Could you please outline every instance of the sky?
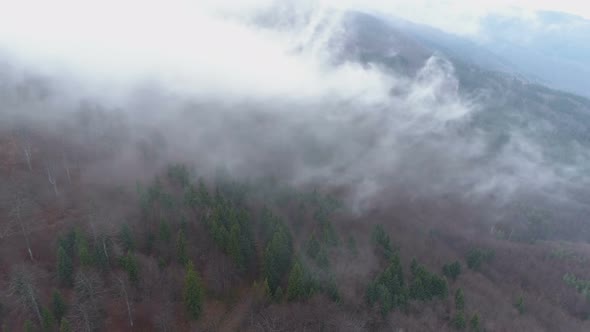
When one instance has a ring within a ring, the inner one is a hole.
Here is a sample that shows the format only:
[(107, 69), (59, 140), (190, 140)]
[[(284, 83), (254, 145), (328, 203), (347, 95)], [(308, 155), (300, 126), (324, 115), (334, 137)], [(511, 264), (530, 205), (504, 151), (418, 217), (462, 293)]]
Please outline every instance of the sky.
[[(317, 53), (294, 57), (290, 53), (294, 45), (307, 38), (306, 31), (280, 35), (258, 30), (239, 21), (277, 2), (283, 4), (288, 1), (266, 0), (217, 0), (117, 1), (113, 0), (91, 1), (58, 0), (41, 2), (29, 0), (0, 0), (0, 54), (34, 67), (37, 71), (62, 74), (70, 72), (97, 80), (109, 81), (107, 85), (114, 89), (113, 82), (124, 83), (131, 81), (169, 78), (169, 83), (183, 87), (190, 86), (195, 77), (207, 84), (196, 86), (200, 90), (219, 91), (219, 87), (232, 91), (250, 94), (264, 90), (276, 95), (297, 89), (303, 94), (321, 94), (336, 91), (357, 96), (369, 90), (359, 86), (342, 86), (341, 81), (360, 76), (364, 85), (380, 86), (381, 77), (364, 77), (368, 74), (353, 68), (346, 68), (335, 73), (322, 72), (324, 58)], [(463, 1), (439, 0), (386, 1), (372, 0), (297, 0), (292, 8), (312, 7), (321, 16), (329, 8), (358, 9), (399, 16), (459, 34), (477, 35), (481, 18), (494, 12), (534, 19), (533, 10), (559, 10), (590, 18), (590, 5), (580, 5), (578, 1), (521, 0), (517, 1), (497, 0)], [(276, 85), (278, 72), (290, 83), (280, 86)], [(255, 66), (242, 66), (243, 63), (264, 63), (264, 71)], [(251, 77), (256, 77), (257, 85), (250, 84)], [(232, 81), (223, 78), (227, 73), (231, 73)], [(235, 61), (238, 53), (241, 61)]]

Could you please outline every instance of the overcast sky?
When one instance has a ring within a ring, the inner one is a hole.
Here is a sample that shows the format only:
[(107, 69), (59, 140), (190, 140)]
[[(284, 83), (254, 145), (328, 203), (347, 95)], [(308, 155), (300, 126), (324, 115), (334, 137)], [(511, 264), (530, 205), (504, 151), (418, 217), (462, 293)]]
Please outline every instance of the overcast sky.
[[(294, 83), (281, 87), (286, 90), (300, 89), (304, 93), (314, 93), (320, 86), (341, 91), (339, 82), (358, 74), (355, 69), (348, 69), (333, 76), (321, 71), (321, 58), (314, 54), (308, 57), (294, 57), (289, 54), (293, 41), (303, 36), (268, 35), (228, 18), (234, 15), (249, 15), (277, 0), (165, 0), (160, 1), (116, 0), (85, 1), (71, 0), (34, 1), (30, 0), (0, 0), (0, 52), (26, 64), (52, 68), (62, 74), (68, 70), (92, 76), (109, 76), (118, 80), (148, 78), (152, 75), (175, 75), (170, 81), (186, 87), (185, 81), (199, 77), (200, 89), (216, 89), (220, 87), (237, 91), (259, 90), (276, 91), (277, 73), (281, 72), (282, 80)], [(460, 34), (477, 34), (480, 19), (491, 13), (501, 13), (534, 19), (534, 10), (559, 10), (590, 18), (590, 4), (582, 5), (576, 0), (491, 0), (469, 1), (434, 0), (293, 0), (297, 7), (311, 6), (319, 10), (333, 7), (369, 10), (395, 15)], [(221, 78), (232, 74), (232, 81)], [(256, 76), (256, 86), (249, 82)], [(380, 84), (378, 78), (374, 78), (375, 85)], [(365, 79), (364, 84), (372, 81)]]

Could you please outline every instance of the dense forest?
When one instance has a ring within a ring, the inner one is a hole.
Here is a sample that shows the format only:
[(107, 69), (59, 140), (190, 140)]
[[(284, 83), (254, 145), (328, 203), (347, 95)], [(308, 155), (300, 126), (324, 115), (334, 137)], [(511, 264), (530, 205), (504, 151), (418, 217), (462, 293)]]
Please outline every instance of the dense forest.
[(548, 220), (532, 210), (520, 224), (473, 222), (473, 218), (483, 217), (482, 210), (455, 197), (434, 201), (393, 191), (384, 192), (371, 208), (359, 212), (352, 208), (348, 187), (320, 183), (299, 185), (274, 177), (238, 177), (222, 167), (202, 171), (197, 163), (157, 161), (161, 141), (145, 139), (134, 144), (140, 164), (133, 172), (116, 166), (114, 140), (128, 141), (106, 118), (118, 113), (80, 111), (75, 121), (91, 120), (92, 126), (106, 125), (90, 146), (72, 144), (53, 131), (33, 130), (24, 126), (5, 129), (2, 134), (2, 185), (0, 266), (2, 291), (0, 315), (4, 331), (190, 331), (267, 331), (290, 330), (346, 331), (399, 329), (414, 330), (584, 330), (590, 313), (587, 260), (588, 246), (550, 239)]

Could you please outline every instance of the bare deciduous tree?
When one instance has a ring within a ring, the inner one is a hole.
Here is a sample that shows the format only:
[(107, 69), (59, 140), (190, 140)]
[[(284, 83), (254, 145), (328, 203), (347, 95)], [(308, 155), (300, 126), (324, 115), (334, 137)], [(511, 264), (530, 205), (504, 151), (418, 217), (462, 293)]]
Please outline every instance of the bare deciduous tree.
[(46, 165), (46, 168), (48, 180), (51, 185), (52, 185), (56, 196), (59, 196), (59, 194), (57, 186), (57, 182), (56, 178), (52, 169), (53, 168), (48, 165)]
[(8, 292), (9, 297), (12, 297), (22, 308), (31, 312), (36, 316), (40, 324), (42, 324), (42, 318), (40, 310), (39, 297), (36, 287), (36, 282), (37, 276), (35, 272), (31, 267), (24, 265), (19, 265), (12, 269), (9, 285)]
[(133, 311), (132, 304), (128, 291), (129, 288), (127, 284), (128, 284), (127, 280), (129, 279), (125, 276), (121, 276), (120, 274), (115, 274), (114, 277), (115, 279), (121, 295), (124, 299), (126, 303), (126, 305), (128, 316), (130, 327), (133, 327), (134, 323), (133, 322), (133, 317), (132, 313)]

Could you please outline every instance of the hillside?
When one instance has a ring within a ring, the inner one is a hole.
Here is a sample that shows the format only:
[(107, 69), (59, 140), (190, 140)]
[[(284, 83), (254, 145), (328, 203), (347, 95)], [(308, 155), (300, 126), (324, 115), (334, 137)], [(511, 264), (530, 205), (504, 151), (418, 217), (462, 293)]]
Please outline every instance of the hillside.
[[(590, 245), (589, 202), (590, 100), (536, 84), (506, 71), (498, 58), (487, 59), (498, 68), (465, 61), (378, 16), (354, 11), (306, 13), (302, 22), (263, 15), (247, 23), (264, 32), (285, 29), (284, 38), (298, 41), (284, 56), (263, 39), (247, 39), (277, 57), (270, 57), (242, 48), (210, 66), (224, 69), (202, 84), (183, 76), (184, 90), (168, 81), (140, 83), (127, 91), (124, 83), (94, 86), (69, 77), (38, 72), (7, 59), (0, 64), (0, 329), (8, 331), (590, 331)], [(284, 72), (262, 72), (262, 68), (284, 66)], [(252, 36), (234, 27), (228, 30), (244, 38)], [(301, 35), (287, 30), (300, 24), (305, 28)], [(266, 61), (246, 62), (253, 53)], [(175, 67), (168, 63), (167, 72), (172, 78)], [(244, 69), (237, 75), (226, 68)]]

